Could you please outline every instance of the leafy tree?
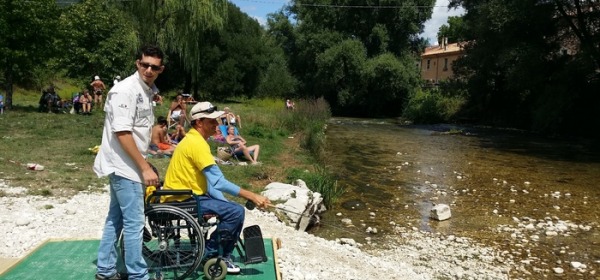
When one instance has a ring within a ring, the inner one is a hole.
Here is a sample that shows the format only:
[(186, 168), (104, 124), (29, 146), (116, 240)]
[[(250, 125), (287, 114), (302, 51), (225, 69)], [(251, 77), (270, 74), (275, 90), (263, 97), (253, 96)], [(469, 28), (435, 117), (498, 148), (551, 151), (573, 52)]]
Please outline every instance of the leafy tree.
[(296, 36), (297, 38), (295, 27), (290, 20), (283, 10), (268, 15), (267, 20), (267, 34), (272, 38), (273, 38), (277, 45), (282, 48), (286, 56), (289, 58), (296, 52), (295, 46), (296, 44)]
[(588, 56), (594, 61), (597, 73), (595, 78), (600, 78), (600, 6), (597, 1), (562, 0), (552, 0), (561, 17), (562, 23), (577, 39), (580, 45), (580, 50), (584, 55)]
[(257, 89), (257, 96), (264, 97), (277, 97), (290, 98), (294, 96), (298, 82), (296, 78), (292, 76), (288, 69), (283, 53), (276, 53), (272, 56), (272, 60), (262, 74), (260, 83)]
[(204, 54), (201, 47), (204, 37), (200, 35), (207, 30), (218, 30), (223, 26), (227, 16), (227, 0), (133, 0), (122, 4), (137, 21), (137, 25), (142, 43), (151, 43), (160, 45), (167, 53), (177, 56), (177, 60), (186, 73), (187, 92), (193, 88), (197, 89), (203, 75), (202, 60)]
[(438, 41), (442, 38), (448, 38), (448, 43), (452, 43), (463, 42), (474, 38), (467, 38), (466, 27), (463, 20), (462, 16), (452, 16), (448, 18), (448, 24), (443, 24), (439, 29), (437, 34), (438, 42), (440, 46), (442, 42)]
[(366, 65), (366, 50), (360, 41), (348, 39), (339, 44), (328, 49), (322, 53), (317, 58), (317, 67), (318, 71), (316, 77), (317, 85), (321, 90), (327, 100), (333, 100), (341, 106), (348, 106), (355, 105), (361, 96), (365, 94), (366, 85), (362, 79)]
[[(415, 0), (411, 1), (377, 0), (358, 1), (354, 0), (320, 1), (311, 0), (299, 2), (293, 0), (290, 10), (296, 14), (300, 23), (313, 32), (320, 29), (326, 29), (339, 32), (348, 38), (356, 38), (365, 44), (369, 56), (377, 55), (383, 52), (389, 51), (397, 55), (401, 54), (404, 50), (419, 46), (412, 43), (418, 41), (418, 36), (423, 30), (425, 22), (431, 17), (435, 0)], [(380, 44), (386, 44), (387, 48), (382, 49)], [(420, 49), (411, 49), (417, 53)], [(386, 38), (381, 38), (385, 33)], [(380, 38), (380, 40), (374, 40), (374, 38)]]
[(69, 6), (60, 18), (60, 30), (62, 35), (60, 40), (58, 40), (60, 48), (64, 51), (60, 59), (60, 64), (66, 71), (67, 76), (78, 79), (85, 85), (94, 75), (100, 75), (105, 81), (110, 80), (117, 75), (125, 76), (130, 74), (135, 70), (132, 59), (139, 45), (137, 35), (132, 22), (128, 20), (129, 16), (116, 6), (107, 4), (104, 0), (85, 0), (77, 4)]
[[(594, 124), (600, 124), (597, 117), (590, 112), (596, 111), (600, 97), (596, 94), (599, 90), (598, 72), (593, 47), (586, 48), (584, 43), (573, 44), (573, 29), (568, 27), (564, 14), (561, 16), (559, 4), (573, 3), (569, 1), (515, 0), (506, 1), (494, 0), (478, 1), (466, 0), (452, 2), (461, 5), (467, 10), (463, 18), (467, 37), (472, 39), (467, 47), (467, 55), (455, 63), (455, 73), (467, 83), (471, 102), (467, 108), (474, 117), (493, 123), (540, 130), (551, 133), (590, 133), (582, 124), (594, 120)], [(590, 34), (591, 46), (598, 43), (598, 28), (593, 28), (597, 18), (579, 22), (578, 27), (586, 25)], [(576, 53), (570, 55), (562, 53), (563, 48), (569, 48)], [(570, 15), (577, 15), (576, 8), (565, 14)]]
[(403, 106), (406, 99), (416, 91), (420, 82), (420, 75), (418, 68), (414, 67), (414, 57), (407, 55), (397, 57), (390, 53), (385, 53), (368, 60), (364, 79), (368, 84), (368, 95), (364, 96), (367, 100), (364, 101), (366, 111), (375, 112), (373, 115), (385, 116), (387, 112), (398, 112), (398, 108)]
[[(295, 86), (295, 81), (287, 70), (287, 65), (281, 50), (272, 40), (265, 36), (265, 32), (256, 20), (241, 12), (234, 4), (228, 6), (228, 18), (221, 30), (204, 32), (203, 37), (202, 52), (205, 56), (202, 61), (202, 73), (203, 82), (201, 89), (209, 93), (212, 98), (224, 99), (236, 96), (252, 97), (257, 95), (268, 96), (277, 96), (288, 95)], [(267, 71), (279, 71), (279, 77), (275, 77)], [(275, 82), (282, 83), (276, 86)]]
[(55, 33), (59, 13), (54, 0), (23, 1), (19, 0), (0, 0), (0, 39), (0, 72), (3, 76), (3, 85), (6, 92), (5, 105), (8, 109), (12, 107), (13, 86), (16, 82), (25, 84), (32, 81), (33, 73), (38, 67), (44, 67), (45, 63), (55, 54)]
[[(430, 18), (435, 1), (425, 0), (402, 2), (387, 0), (374, 0), (358, 1), (353, 0), (327, 1), (292, 1), (286, 10), (298, 20), (296, 25), (291, 24), (283, 11), (271, 16), (269, 20), (269, 32), (284, 49), (292, 72), (299, 79), (298, 90), (304, 95), (310, 97), (324, 96), (336, 114), (355, 115), (360, 111), (375, 114), (400, 115), (402, 108), (402, 99), (419, 84), (419, 79), (415, 79), (414, 54), (420, 53), (425, 43), (424, 39), (418, 37), (424, 26), (424, 22)], [(397, 88), (396, 82), (388, 85), (376, 84), (395, 76), (412, 84), (405, 86), (411, 90)], [(355, 110), (359, 108), (376, 108), (381, 105), (381, 100), (394, 100), (389, 107), (394, 109), (389, 111), (375, 110)], [(392, 60), (392, 65), (383, 65), (381, 59), (371, 60), (380, 56)], [(369, 98), (375, 94), (379, 98)], [(387, 87), (393, 91), (382, 90)]]

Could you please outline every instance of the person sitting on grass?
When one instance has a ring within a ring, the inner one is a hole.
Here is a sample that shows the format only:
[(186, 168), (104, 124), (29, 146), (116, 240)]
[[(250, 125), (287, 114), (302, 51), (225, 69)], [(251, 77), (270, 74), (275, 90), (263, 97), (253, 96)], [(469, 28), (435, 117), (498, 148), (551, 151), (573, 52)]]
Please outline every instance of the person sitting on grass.
[(81, 105), (81, 111), (83, 115), (87, 115), (91, 114), (91, 104), (93, 100), (92, 96), (90, 94), (88, 89), (85, 89), (82, 96), (79, 97), (79, 102)]
[(186, 114), (186, 104), (183, 100), (183, 98), (182, 94), (178, 94), (172, 102), (169, 109), (168, 116), (168, 125), (171, 126), (171, 122), (174, 121), (178, 123), (182, 126), (184, 126), (187, 119), (188, 118)]
[(165, 117), (159, 116), (157, 119), (157, 124), (152, 128), (150, 150), (160, 154), (164, 154), (168, 155), (172, 154), (175, 148), (170, 139), (167, 135), (167, 121)]
[(211, 136), (213, 141), (216, 142), (222, 143), (226, 143), (226, 141), (225, 137), (222, 133), (222, 132), (218, 125), (215, 130), (215, 134), (212, 136)]
[(259, 164), (258, 159), (260, 149), (260, 145), (253, 145), (249, 147), (246, 146), (246, 140), (239, 135), (235, 135), (235, 126), (228, 126), (227, 131), (228, 134), (226, 138), (226, 141), (231, 147), (234, 155), (239, 156), (243, 155), (246, 159), (251, 161), (251, 164)]
[(175, 131), (169, 135), (170, 138), (172, 143), (175, 144), (179, 143), (185, 136), (186, 134), (184, 127), (179, 124), (176, 124)]

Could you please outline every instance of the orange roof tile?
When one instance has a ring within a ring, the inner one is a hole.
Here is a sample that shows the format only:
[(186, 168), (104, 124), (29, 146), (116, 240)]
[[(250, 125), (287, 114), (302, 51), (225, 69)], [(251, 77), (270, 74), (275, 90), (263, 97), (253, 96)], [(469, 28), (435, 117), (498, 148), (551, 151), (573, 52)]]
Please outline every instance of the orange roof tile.
[(462, 50), (462, 46), (457, 43), (451, 43), (453, 44), (448, 44), (445, 49), (440, 46), (436, 46), (426, 47), (425, 50), (421, 56), (428, 56), (440, 54), (449, 54), (459, 52), (463, 51)]

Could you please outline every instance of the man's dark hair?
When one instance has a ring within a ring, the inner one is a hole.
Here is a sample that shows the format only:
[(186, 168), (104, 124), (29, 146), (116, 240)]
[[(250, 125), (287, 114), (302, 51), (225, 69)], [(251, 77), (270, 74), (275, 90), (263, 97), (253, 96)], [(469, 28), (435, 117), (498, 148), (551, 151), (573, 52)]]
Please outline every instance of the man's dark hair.
[(161, 125), (167, 125), (167, 121), (165, 117), (163, 116), (159, 116), (157, 119), (157, 123)]
[(161, 64), (162, 62), (164, 57), (164, 53), (163, 52), (158, 46), (152, 45), (146, 45), (141, 48), (138, 55), (138, 59), (142, 59), (142, 56), (148, 56), (157, 58), (161, 59)]

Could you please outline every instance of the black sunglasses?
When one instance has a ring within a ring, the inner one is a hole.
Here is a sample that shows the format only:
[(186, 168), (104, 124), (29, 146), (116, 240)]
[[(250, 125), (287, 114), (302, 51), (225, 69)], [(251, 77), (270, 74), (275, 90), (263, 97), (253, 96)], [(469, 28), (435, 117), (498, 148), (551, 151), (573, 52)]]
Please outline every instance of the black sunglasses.
[(150, 67), (153, 71), (157, 71), (161, 70), (161, 66), (154, 65), (149, 63), (143, 62), (139, 61), (141, 62), (138, 62), (142, 68), (146, 69)]
[(217, 106), (212, 106), (207, 109), (196, 112), (191, 115), (194, 115), (200, 113), (207, 113), (209, 114), (214, 112), (217, 111)]

